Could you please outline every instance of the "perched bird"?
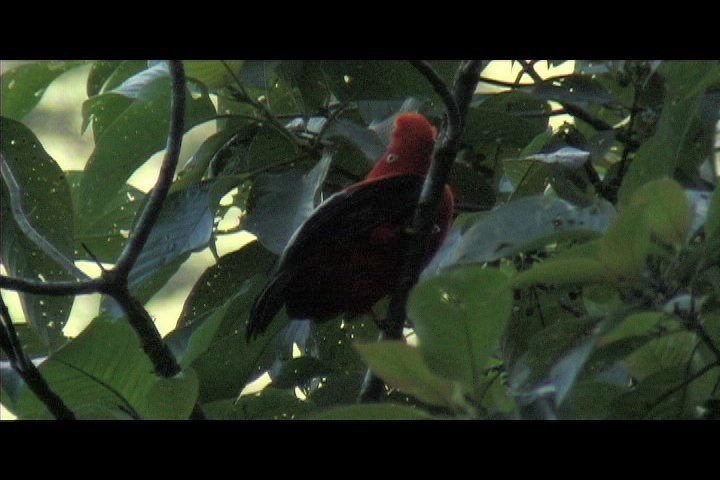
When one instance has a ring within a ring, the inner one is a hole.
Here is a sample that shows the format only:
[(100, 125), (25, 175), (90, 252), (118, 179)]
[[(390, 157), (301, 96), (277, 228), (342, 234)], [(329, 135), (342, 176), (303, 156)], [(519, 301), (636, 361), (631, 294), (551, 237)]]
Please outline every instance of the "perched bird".
[[(364, 180), (348, 187), (330, 197), (295, 231), (263, 290), (255, 300), (247, 327), (248, 341), (263, 332), (284, 305), (290, 318), (311, 319), (321, 323), (345, 313), (350, 317), (368, 312), (375, 303), (392, 292), (399, 278), (408, 237), (406, 230), (412, 218), (423, 183), (430, 166), (437, 131), (422, 114), (404, 113), (396, 117), (390, 145)], [(446, 184), (425, 262), (429, 261), (438, 249), (450, 226), (454, 210), (453, 192)]]

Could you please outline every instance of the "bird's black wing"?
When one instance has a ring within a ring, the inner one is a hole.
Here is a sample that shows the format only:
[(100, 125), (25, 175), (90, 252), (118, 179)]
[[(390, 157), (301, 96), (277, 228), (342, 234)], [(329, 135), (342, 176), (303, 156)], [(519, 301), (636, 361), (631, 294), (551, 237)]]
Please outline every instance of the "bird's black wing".
[(320, 251), (335, 245), (370, 237), (376, 228), (385, 225), (407, 225), (414, 211), (425, 178), (415, 175), (397, 175), (365, 183), (359, 187), (354, 186), (335, 194), (322, 203), (304, 223), (294, 233), (280, 258), (268, 283), (256, 300), (251, 312), (247, 330), (248, 339), (263, 332), (284, 304), (284, 289), (295, 273), (306, 267), (306, 262), (314, 260), (316, 256), (308, 253)]

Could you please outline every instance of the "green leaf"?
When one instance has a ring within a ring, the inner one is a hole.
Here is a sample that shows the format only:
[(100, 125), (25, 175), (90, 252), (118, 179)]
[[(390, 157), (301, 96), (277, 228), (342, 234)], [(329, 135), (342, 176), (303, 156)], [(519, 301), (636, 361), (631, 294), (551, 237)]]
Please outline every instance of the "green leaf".
[(605, 266), (608, 277), (617, 280), (638, 278), (645, 269), (647, 257), (651, 250), (651, 244), (650, 231), (648, 225), (648, 218), (642, 208), (630, 208), (622, 211), (615, 220), (604, 237), (600, 239), (600, 246), (597, 258)]
[(316, 112), (328, 105), (330, 97), (330, 91), (325, 77), (319, 63), (310, 61), (283, 61), (277, 66), (277, 71), (280, 76), (293, 91), (297, 90), (297, 96), (300, 100), (299, 105), (302, 112), (308, 114)]
[[(118, 411), (145, 418), (160, 415), (157, 396), (162, 392), (173, 397), (166, 398), (176, 410), (163, 413), (174, 418), (187, 418), (187, 404), (192, 397), (192, 378), (183, 376), (173, 380), (171, 385), (154, 374), (152, 365), (142, 349), (135, 333), (125, 320), (113, 321), (105, 317), (98, 317), (77, 337), (52, 354), (39, 368), (43, 376), (71, 410), (83, 413), (80, 418), (114, 418)], [(44, 406), (24, 384), (14, 391), (10, 403), (14, 412), (21, 418), (48, 418), (48, 412)]]
[[(335, 138), (343, 139), (360, 150), (368, 161), (374, 162), (383, 154), (387, 147), (380, 137), (375, 131), (343, 118), (334, 118), (329, 120), (323, 127), (323, 137), (328, 139)], [(364, 166), (368, 166), (367, 161)]]
[(352, 405), (332, 408), (311, 414), (303, 417), (303, 419), (312, 420), (428, 420), (433, 418), (431, 414), (419, 408), (408, 406), (389, 403), (376, 403), (374, 404)]
[[(366, 371), (366, 366), (361, 370), (345, 372), (340, 369), (342, 368), (335, 367), (335, 372), (326, 376), (317, 388), (312, 389), (308, 394), (308, 399), (318, 406), (323, 407), (331, 407), (343, 404), (351, 404), (357, 401), (357, 397), (362, 387)], [(355, 354), (359, 359), (360, 357), (355, 350)]]
[(273, 381), (272, 385), (277, 388), (285, 389), (303, 385), (315, 378), (329, 374), (333, 369), (318, 359), (308, 356), (301, 356), (303, 357), (294, 358), (284, 362), (279, 370), (273, 376)]
[(224, 61), (211, 60), (189, 60), (183, 62), (187, 78), (196, 80), (213, 89), (219, 89), (235, 83), (234, 78), (230, 71), (237, 75), (242, 68), (244, 63), (242, 60)]
[(244, 218), (243, 225), (247, 230), (256, 235), (265, 248), (276, 254), (280, 254), (295, 230), (314, 212), (316, 195), (326, 176), (331, 162), (331, 155), (325, 155), (311, 171), (305, 172), (299, 169), (294, 169), (276, 174), (264, 174), (257, 177), (253, 187), (253, 199), (250, 213)]
[(603, 420), (607, 418), (611, 412), (610, 408), (613, 402), (620, 396), (627, 392), (628, 388), (612, 384), (604, 381), (591, 380), (577, 382), (572, 392), (568, 397), (559, 410), (561, 418), (565, 419), (582, 420)]
[(99, 60), (92, 63), (88, 76), (86, 90), (88, 97), (96, 96), (102, 92), (104, 84), (108, 79), (118, 68), (122, 62), (118, 60)]
[(433, 98), (435, 94), (431, 86), (423, 76), (411, 65), (407, 62), (401, 61), (327, 61), (321, 62), (321, 67), (327, 79), (331, 91), (341, 102), (345, 101), (393, 99), (404, 99), (410, 96), (425, 98)]
[(678, 247), (684, 244), (690, 227), (691, 213), (685, 192), (680, 184), (669, 178), (663, 178), (646, 183), (634, 193), (630, 201), (630, 208), (642, 209), (646, 218), (648, 228), (662, 240)]
[(611, 402), (609, 419), (678, 419), (682, 410), (683, 399), (684, 394), (682, 389), (674, 392), (667, 396), (671, 389), (682, 382), (686, 375), (686, 366), (676, 365), (656, 372), (642, 381), (629, 392), (619, 396)]
[[(74, 242), (77, 259), (92, 260), (81, 245), (83, 244), (102, 262), (114, 263), (127, 242), (130, 230), (136, 217), (139, 207), (144, 204), (145, 193), (127, 183), (113, 198), (102, 212), (95, 217), (86, 219), (81, 225), (75, 224)], [(82, 178), (83, 172), (79, 171), (65, 171), (66, 177), (71, 189), (73, 205), (79, 205), (78, 188)]]
[(0, 78), (0, 96), (2, 100), (0, 104), (0, 115), (18, 120), (20, 120), (26, 115), (40, 102), (46, 89), (57, 77), (71, 69), (85, 64), (85, 61), (43, 61), (34, 63), (21, 65), (6, 72)]
[[(20, 122), (0, 116), (0, 153), (2, 153), (1, 212), (0, 238), (2, 246), (0, 258), (10, 274), (18, 277), (46, 281), (75, 279), (73, 259), (73, 217), (70, 190), (63, 173), (52, 157), (48, 155), (34, 134)], [(64, 341), (62, 330), (69, 316), (73, 298), (25, 294), (21, 293), (20, 298), (27, 321), (35, 328), (48, 346), (55, 347)], [(20, 227), (25, 224), (25, 230), (32, 229), (51, 246), (39, 247), (34, 240), (28, 237)], [(47, 253), (47, 249), (55, 250), (55, 254)]]
[(696, 336), (692, 332), (681, 331), (651, 341), (624, 359), (622, 363), (625, 369), (634, 377), (642, 380), (664, 369), (672, 368), (678, 365), (684, 365), (690, 358), (697, 342)]
[(385, 341), (372, 344), (354, 344), (357, 350), (373, 372), (381, 378), (387, 384), (413, 396), (426, 404), (450, 407), (456, 403), (459, 385), (434, 373), (425, 362), (420, 350), (399, 341)]
[(480, 385), (484, 369), (497, 346), (511, 312), (512, 295), (507, 283), (507, 277), (498, 270), (489, 268), (467, 267), (453, 270), (420, 283), (411, 291), (407, 313), (414, 323), (421, 350), (428, 365), (436, 374), (476, 387)]
[(525, 288), (532, 285), (538, 284), (561, 285), (587, 284), (606, 283), (611, 281), (604, 265), (598, 260), (587, 258), (571, 258), (557, 259), (553, 258), (535, 265), (530, 269), (520, 273), (512, 279), (511, 286), (516, 289)]
[(538, 84), (528, 89), (534, 96), (540, 99), (561, 102), (568, 102), (582, 107), (588, 104), (602, 104), (610, 102), (613, 99), (609, 91), (600, 83), (591, 76), (587, 75), (574, 74), (566, 76), (549, 78)]
[(549, 112), (550, 107), (543, 101), (535, 99), (528, 95), (520, 92), (507, 92), (488, 96), (483, 102), (469, 107), (465, 127), (461, 141), (473, 145), (478, 152), (486, 151), (493, 154), (498, 145), (508, 146), (519, 150), (525, 147), (538, 135), (546, 131), (548, 124), (547, 117), (528, 118), (521, 115), (526, 112)]
[(202, 405), (209, 418), (216, 420), (287, 420), (302, 417), (314, 410), (314, 405), (310, 402), (301, 400), (292, 393), (285, 390), (268, 387), (256, 394), (245, 395), (238, 398), (219, 400)]
[[(145, 84), (134, 85), (136, 98), (130, 100), (125, 96), (110, 92), (90, 100), (97, 102), (103, 101), (103, 111), (94, 113), (95, 123), (100, 122), (106, 124), (96, 142), (95, 148), (87, 164), (79, 189), (80, 204), (76, 207), (82, 218), (92, 218), (102, 211), (124, 185), (133, 172), (153, 154), (165, 147), (170, 117), (170, 82), (167, 76), (161, 76)], [(186, 98), (185, 131), (211, 118), (216, 112), (207, 94), (196, 96), (187, 91)], [(102, 116), (105, 111), (112, 113), (109, 119)]]
[[(23, 323), (13, 323), (14, 328), (23, 351), (31, 358), (43, 356), (47, 354), (47, 346), (40, 336), (37, 333), (30, 325)], [(9, 361), (5, 350), (0, 349), (0, 361), (5, 362)]]
[(606, 230), (615, 215), (614, 207), (603, 200), (589, 207), (580, 208), (560, 199), (540, 195), (521, 198), (483, 214), (465, 231), (455, 247), (443, 258), (436, 258), (433, 263), (441, 270), (457, 265), (488, 262), (524, 251), (536, 249), (552, 243), (566, 239), (585, 240), (595, 237)]
[(107, 77), (99, 93), (106, 93), (111, 91), (118, 87), (126, 81), (136, 75), (148, 69), (148, 61), (144, 60), (126, 60), (118, 63), (116, 68), (112, 72), (108, 72)]
[(634, 158), (623, 181), (619, 194), (620, 204), (625, 205), (629, 202), (633, 192), (651, 180), (667, 176), (672, 176), (676, 167), (680, 165), (682, 161), (680, 154), (691, 126), (698, 112), (700, 101), (708, 86), (720, 80), (720, 66), (711, 61), (694, 61), (690, 62), (666, 62), (660, 68), (660, 73), (665, 77), (667, 92), (662, 112), (655, 135), (641, 146)]
[(250, 342), (246, 341), (246, 326), (252, 304), (264, 285), (266, 280), (263, 276), (257, 275), (248, 280), (248, 286), (234, 298), (220, 329), (207, 351), (199, 356), (192, 364), (200, 380), (200, 399), (202, 403), (238, 396), (245, 385), (259, 376), (271, 366), (274, 359), (272, 348), (276, 336), (287, 324), (287, 317), (282, 313), (277, 316), (265, 333)]
[(259, 274), (264, 274), (270, 270), (277, 258), (266, 250), (256, 241), (251, 241), (238, 250), (222, 256), (218, 263), (208, 268), (200, 277), (187, 297), (178, 321), (178, 327), (185, 327), (207, 316), (219, 308), (234, 294), (243, 288), (247, 280)]
[(559, 321), (536, 333), (529, 340), (526, 352), (519, 358), (511, 368), (508, 375), (508, 381), (515, 394), (525, 403), (551, 392), (559, 405), (561, 399), (557, 396), (570, 392), (573, 383), (594, 345), (593, 337), (588, 338), (588, 333), (592, 332), (597, 322), (591, 319), (570, 318)]
[(159, 378), (148, 391), (146, 399), (145, 418), (163, 420), (181, 420), (189, 418), (195, 405), (198, 394), (199, 385), (197, 376), (192, 369), (186, 369), (174, 378)]
[(705, 229), (706, 235), (710, 238), (714, 238), (720, 235), (720, 188), (715, 188), (713, 192), (711, 202), (707, 214), (707, 218), (705, 222)]

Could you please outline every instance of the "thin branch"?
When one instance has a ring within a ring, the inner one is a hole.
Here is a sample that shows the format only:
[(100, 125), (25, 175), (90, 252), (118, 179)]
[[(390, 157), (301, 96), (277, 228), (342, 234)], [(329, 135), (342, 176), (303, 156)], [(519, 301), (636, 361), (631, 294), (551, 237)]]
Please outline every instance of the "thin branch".
[(604, 131), (613, 130), (613, 126), (601, 119), (594, 117), (583, 109), (573, 104), (567, 102), (557, 101), (566, 111), (566, 113), (574, 117), (583, 121), (591, 126), (598, 131)]
[(24, 351), (18, 337), (4, 301), (0, 294), (0, 346), (10, 360), (10, 365), (24, 381), (28, 387), (58, 420), (75, 420), (75, 415), (64, 403), (60, 397), (53, 391)]
[(93, 279), (86, 281), (79, 282), (67, 281), (59, 281), (43, 282), (8, 276), (0, 275), (0, 289), (5, 289), (27, 293), (54, 296), (77, 295), (85, 294), (102, 293), (104, 290), (105, 282), (101, 279)]
[(460, 123), (462, 118), (455, 98), (445, 82), (437, 73), (430, 64), (424, 61), (414, 61), (410, 60), (411, 65), (427, 79), (435, 91), (440, 97), (446, 105), (449, 123), (454, 121), (456, 123), (452, 128), (457, 131), (460, 127)]
[(545, 80), (535, 71), (534, 66), (537, 60), (526, 61), (524, 60), (516, 60), (521, 66), (521, 71), (518, 75), (516, 79), (516, 83), (519, 83), (523, 75), (527, 74), (536, 83), (541, 83)]
[(238, 76), (229, 66), (225, 61), (220, 62), (236, 83), (241, 95), (239, 99), (253, 107), (256, 111), (260, 112), (267, 122), (268, 122), (282, 134), (292, 142), (296, 147), (299, 146), (298, 139), (281, 124), (278, 120), (266, 106), (260, 102), (252, 98), (247, 92)]
[[(448, 121), (445, 133), (435, 145), (434, 159), (422, 189), (411, 225), (408, 231), (410, 237), (408, 243), (398, 284), (392, 295), (388, 311), (388, 318), (384, 325), (381, 339), (403, 339), (402, 331), (406, 318), (406, 305), (408, 296), (419, 276), (424, 258), (430, 243), (430, 238), (444, 188), (457, 153), (459, 140), (470, 101), (477, 86), (479, 74), (482, 65), (481, 61), (472, 60), (463, 62), (458, 70), (451, 93), (444, 81), (427, 65), (415, 62), (413, 63), (432, 85), (446, 104), (448, 112)], [(382, 381), (368, 371), (359, 396), (360, 402), (378, 401), (383, 391)]]
[(62, 266), (77, 278), (84, 279), (89, 279), (90, 277), (80, 270), (77, 266), (36, 230), (28, 219), (22, 205), (22, 193), (19, 185), (13, 174), (3, 153), (0, 153), (0, 175), (7, 187), (9, 195), (11, 211), (14, 219), (21, 231), (42, 251), (58, 264)]
[(520, 84), (513, 82), (509, 82), (482, 76), (478, 76), (478, 81), (482, 83), (486, 83), (494, 86), (510, 88), (514, 88), (531, 87), (535, 85), (535, 83), (524, 84)]
[(714, 368), (720, 368), (720, 362), (715, 362), (707, 365), (696, 372), (696, 373), (679, 384), (673, 387), (657, 398), (648, 408), (646, 416), (659, 405), (674, 394), (686, 388), (691, 383), (698, 379)]
[(178, 161), (184, 129), (185, 103), (186, 83), (184, 69), (181, 61), (170, 61), (169, 65), (172, 81), (171, 112), (171, 118), (165, 154), (155, 186), (137, 223), (137, 228), (129, 240), (119, 258), (114, 269), (115, 273), (121, 278), (126, 278), (142, 251), (160, 213), (164, 201), (170, 188)]

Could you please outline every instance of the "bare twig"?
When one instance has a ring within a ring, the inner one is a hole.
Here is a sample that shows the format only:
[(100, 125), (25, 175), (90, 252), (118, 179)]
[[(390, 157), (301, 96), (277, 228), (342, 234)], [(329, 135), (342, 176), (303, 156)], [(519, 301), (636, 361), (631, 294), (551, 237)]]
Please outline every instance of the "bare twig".
[(75, 420), (75, 415), (64, 403), (60, 397), (53, 391), (24, 351), (18, 337), (6, 306), (0, 294), (0, 346), (9, 359), (11, 366), (25, 382), (28, 387), (58, 420)]

